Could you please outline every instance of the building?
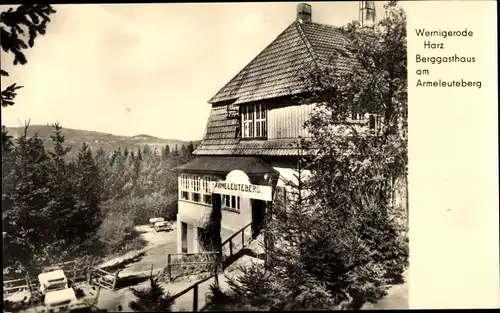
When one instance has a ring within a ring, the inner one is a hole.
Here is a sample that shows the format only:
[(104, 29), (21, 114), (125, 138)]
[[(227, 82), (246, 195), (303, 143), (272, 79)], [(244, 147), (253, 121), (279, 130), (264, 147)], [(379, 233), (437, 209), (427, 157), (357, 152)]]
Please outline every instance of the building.
[[(247, 174), (251, 184), (285, 186), (284, 180), (292, 179), (296, 163), (297, 150), (295, 144), (299, 136), (307, 138), (308, 134), (303, 125), (313, 108), (312, 104), (299, 103), (292, 97), (306, 90), (299, 73), (310, 68), (311, 64), (327, 64), (332, 51), (336, 52), (338, 71), (349, 71), (354, 61), (346, 48), (347, 40), (338, 27), (314, 23), (312, 19), (312, 7), (307, 4), (298, 4), (296, 18), (287, 28), (219, 91), (209, 101), (211, 110), (203, 139), (199, 147), (194, 151), (195, 159), (177, 168), (179, 175), (179, 196), (177, 221), (178, 233), (178, 251), (197, 253), (201, 248), (198, 239), (199, 232), (203, 231), (203, 221), (212, 206), (210, 183), (217, 180), (223, 180), (228, 173), (234, 170), (240, 170)], [(221, 236), (223, 241), (261, 215), (252, 210), (251, 200), (232, 196), (222, 196), (222, 225)], [(361, 16), (375, 18), (373, 1), (360, 1)]]

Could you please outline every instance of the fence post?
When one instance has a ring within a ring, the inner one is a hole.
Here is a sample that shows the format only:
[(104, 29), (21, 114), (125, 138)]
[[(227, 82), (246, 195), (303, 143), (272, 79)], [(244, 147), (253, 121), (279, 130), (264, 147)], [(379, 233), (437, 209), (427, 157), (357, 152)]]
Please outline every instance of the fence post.
[(234, 255), (233, 254), (232, 239), (230, 239), (229, 242), (229, 248), (230, 256)]
[(170, 282), (171, 282), (171, 254), (168, 254), (167, 257), (167, 281)]
[(118, 277), (120, 270), (118, 270), (115, 272), (114, 279), (112, 287), (112, 291), (115, 291), (118, 279)]
[(193, 290), (193, 312), (197, 312), (198, 308), (198, 284), (195, 284)]
[(94, 258), (92, 257), (90, 257), (90, 259), (88, 263), (87, 270), (87, 282), (90, 286), (91, 283), (92, 269)]
[(30, 293), (31, 294), (32, 294), (32, 290), (30, 280), (29, 275), (27, 272), (25, 280), (27, 285), (28, 290)]
[(79, 262), (75, 261), (73, 269), (73, 283), (77, 282), (76, 281), (77, 275), (77, 267), (78, 263)]
[(243, 229), (241, 230), (242, 234), (242, 249), (244, 246), (244, 235), (245, 229)]

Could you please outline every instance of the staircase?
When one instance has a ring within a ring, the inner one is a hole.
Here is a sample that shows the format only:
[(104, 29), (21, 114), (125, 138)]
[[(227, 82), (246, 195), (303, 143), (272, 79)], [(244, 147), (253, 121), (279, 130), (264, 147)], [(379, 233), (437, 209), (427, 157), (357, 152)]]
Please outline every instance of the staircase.
[[(222, 265), (208, 277), (202, 279), (180, 292), (174, 295), (171, 299), (174, 300), (192, 291), (192, 311), (195, 312), (204, 307), (206, 302), (206, 294), (208, 291), (208, 287), (211, 283), (212, 277), (217, 284), (219, 280), (219, 276), (223, 275), (226, 269), (245, 255), (259, 258), (263, 258), (264, 252), (261, 246), (262, 236), (260, 235), (255, 239), (244, 232), (251, 228), (252, 223), (250, 223), (238, 231), (222, 242), (221, 246), (222, 254)], [(202, 293), (201, 298), (199, 295), (200, 291)]]

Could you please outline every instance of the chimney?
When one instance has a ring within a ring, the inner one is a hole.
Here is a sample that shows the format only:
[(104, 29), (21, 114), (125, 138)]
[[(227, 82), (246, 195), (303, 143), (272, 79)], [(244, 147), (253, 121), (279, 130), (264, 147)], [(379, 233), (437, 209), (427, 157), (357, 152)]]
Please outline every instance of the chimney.
[(304, 3), (299, 3), (297, 6), (297, 20), (303, 23), (311, 23), (312, 21), (312, 10), (311, 5)]
[(367, 27), (369, 28), (373, 28), (375, 24), (376, 13), (375, 10), (375, 5), (374, 1), (359, 1), (359, 20), (360, 24), (363, 28)]

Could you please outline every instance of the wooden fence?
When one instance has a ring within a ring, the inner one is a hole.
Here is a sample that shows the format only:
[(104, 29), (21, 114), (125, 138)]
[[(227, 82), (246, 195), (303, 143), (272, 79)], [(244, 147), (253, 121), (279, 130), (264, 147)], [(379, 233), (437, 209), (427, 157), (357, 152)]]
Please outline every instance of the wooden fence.
[(116, 290), (117, 284), (119, 278), (118, 276), (120, 271), (119, 270), (114, 273), (106, 271), (102, 269), (93, 269), (93, 270), (89, 272), (89, 274), (87, 278), (89, 284), (94, 284), (98, 286), (112, 291)]
[(29, 280), (29, 276), (26, 276), (25, 278), (3, 281), (3, 293), (4, 297), (6, 297), (14, 293), (23, 292), (30, 292), (31, 294), (31, 288), (35, 287), (37, 287), (32, 284), (30, 278)]
[(217, 263), (217, 259), (221, 253), (217, 252), (202, 252), (200, 253), (176, 253), (167, 255), (167, 264), (165, 269), (165, 273), (166, 277), (169, 282), (173, 280), (177, 277), (187, 272), (191, 271), (192, 274), (197, 274), (205, 272), (213, 272), (214, 267)]
[[(223, 262), (220, 267), (214, 268), (211, 275), (197, 282), (180, 292), (172, 296), (170, 299), (174, 300), (184, 295), (190, 291), (192, 291), (192, 311), (195, 312), (199, 311), (199, 305), (200, 301), (199, 294), (199, 285), (213, 278), (215, 279), (215, 283), (218, 284), (218, 275), (230, 264), (224, 262), (225, 256), (223, 253), (221, 256)], [(229, 254), (227, 256), (227, 260), (231, 259), (240, 251), (245, 248), (246, 244), (245, 239), (245, 231), (250, 227), (252, 223), (248, 224), (227, 239), (221, 244), (221, 250), (224, 251), (227, 246)], [(232, 241), (236, 238), (241, 238), (241, 245), (235, 245)], [(218, 255), (221, 252), (206, 252), (206, 254)], [(171, 255), (168, 255), (168, 264), (170, 264), (171, 259)], [(167, 278), (169, 276), (167, 268)]]
[[(91, 284), (91, 274), (94, 270), (93, 269), (94, 264), (98, 263), (100, 259), (88, 257), (83, 259), (64, 262), (59, 263), (44, 267), (41, 271), (45, 272), (53, 270), (60, 269), (64, 271), (70, 283), (85, 281)], [(32, 278), (26, 273), (25, 277), (11, 280), (4, 280), (3, 282), (4, 292), (3, 290), (4, 297), (19, 292), (31, 292), (39, 287), (38, 278)]]

